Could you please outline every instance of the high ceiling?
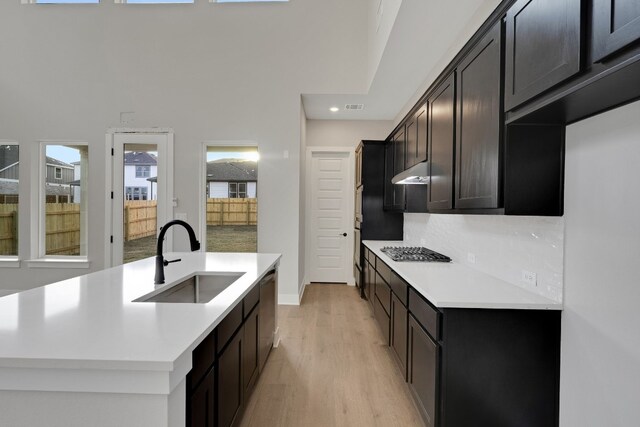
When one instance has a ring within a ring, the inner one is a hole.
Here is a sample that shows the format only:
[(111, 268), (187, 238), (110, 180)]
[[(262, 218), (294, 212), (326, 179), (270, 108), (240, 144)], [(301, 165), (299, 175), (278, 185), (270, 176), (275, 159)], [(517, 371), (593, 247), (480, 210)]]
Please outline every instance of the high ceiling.
[[(302, 94), (307, 119), (378, 120), (392, 120), (405, 113), (436, 77), (494, 9), (499, 4), (499, 0), (458, 0), (454, 2), (438, 0), (403, 0), (394, 21), (377, 68), (369, 71), (373, 77), (367, 93), (353, 94)], [(362, 111), (344, 110), (345, 104), (365, 104)], [(337, 112), (329, 111), (331, 107), (337, 107), (341, 110)], [(371, 39), (368, 47), (371, 52)]]

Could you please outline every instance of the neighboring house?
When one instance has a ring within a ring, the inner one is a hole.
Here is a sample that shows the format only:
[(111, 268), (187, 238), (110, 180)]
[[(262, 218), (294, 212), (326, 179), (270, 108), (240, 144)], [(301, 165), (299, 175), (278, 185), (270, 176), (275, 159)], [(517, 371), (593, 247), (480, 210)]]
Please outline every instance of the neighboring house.
[(157, 176), (157, 156), (146, 152), (127, 152), (124, 156), (124, 196), (125, 200), (157, 200), (157, 195), (154, 191), (154, 183), (148, 179)]
[[(46, 189), (46, 199), (47, 203), (52, 203), (56, 202), (65, 203), (73, 202), (78, 203), (79, 199), (74, 198), (73, 182), (74, 180), (74, 165), (66, 163), (54, 158), (46, 156), (46, 171), (45, 175)], [(18, 199), (19, 169), (18, 151), (9, 146), (3, 146), (0, 153), (0, 197), (0, 202), (9, 203), (15, 203)]]
[(207, 163), (207, 198), (256, 198), (257, 194), (257, 162), (231, 159), (215, 160)]

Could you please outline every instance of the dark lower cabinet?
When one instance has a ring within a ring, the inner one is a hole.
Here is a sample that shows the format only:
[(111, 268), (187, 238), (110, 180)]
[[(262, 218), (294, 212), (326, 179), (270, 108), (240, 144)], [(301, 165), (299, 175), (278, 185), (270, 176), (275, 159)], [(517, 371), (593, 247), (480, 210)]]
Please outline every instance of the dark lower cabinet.
[(455, 130), (455, 72), (449, 78), (440, 85), (429, 99), (429, 118), (428, 123), (429, 145), (429, 165), (431, 176), (428, 188), (428, 195), (427, 206), (429, 211), (436, 210), (447, 210), (453, 208), (454, 155)]
[(212, 368), (192, 393), (188, 402), (187, 415), (187, 426), (191, 426), (214, 427), (215, 423), (215, 373)]
[(373, 296), (373, 313), (375, 318), (377, 322), (380, 327), (383, 337), (384, 341), (388, 346), (389, 343), (389, 338), (390, 320), (389, 316), (383, 307), (379, 300), (377, 296)]
[(403, 377), (407, 378), (407, 339), (408, 313), (407, 309), (402, 303), (395, 293), (392, 293), (391, 300), (391, 308), (390, 319), (391, 323), (390, 332), (390, 345), (398, 362)]
[(239, 421), (243, 405), (243, 392), (244, 388), (243, 383), (243, 332), (241, 328), (225, 349), (219, 354), (216, 373), (217, 397), (217, 427), (230, 427), (236, 425)]
[(637, 0), (593, 0), (592, 42), (593, 46), (593, 61), (597, 62), (625, 47), (635, 42), (640, 40), (640, 2)]
[(497, 23), (493, 28), (469, 53), (462, 61), (457, 69), (456, 136), (456, 172), (454, 205), (456, 209), (494, 209), (500, 207), (501, 146), (502, 98), (501, 24)]
[[(408, 327), (408, 375), (407, 380), (411, 391), (418, 408), (427, 426), (431, 427), (438, 426), (437, 408), (439, 381), (438, 375), (439, 365), (439, 346), (427, 333), (420, 325), (414, 317), (409, 314)], [(463, 406), (459, 410), (464, 411)], [(484, 425), (486, 424), (480, 423), (476, 425)]]
[(253, 390), (259, 374), (259, 357), (258, 353), (259, 343), (259, 304), (252, 311), (245, 320), (243, 342), (243, 374), (244, 400), (246, 401), (251, 394)]
[(273, 346), (275, 327), (275, 309), (277, 293), (277, 271), (274, 270), (267, 274), (261, 281), (259, 285), (260, 289), (259, 321), (258, 325), (259, 341), (258, 353), (259, 359), (259, 368), (261, 372), (263, 369), (269, 354)]
[(506, 33), (505, 110), (511, 110), (559, 83), (577, 74), (581, 70), (582, 36), (582, 0), (517, 0), (508, 11), (506, 17)]

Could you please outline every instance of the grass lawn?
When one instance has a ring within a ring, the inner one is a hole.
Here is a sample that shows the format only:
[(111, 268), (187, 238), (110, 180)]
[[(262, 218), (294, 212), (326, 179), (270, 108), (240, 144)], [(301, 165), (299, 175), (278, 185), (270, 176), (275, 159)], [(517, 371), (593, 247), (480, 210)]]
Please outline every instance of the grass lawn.
[[(257, 226), (207, 226), (207, 252), (257, 252)], [(125, 242), (124, 246), (124, 263), (126, 263), (153, 256), (155, 256), (156, 248), (156, 237), (153, 236)]]

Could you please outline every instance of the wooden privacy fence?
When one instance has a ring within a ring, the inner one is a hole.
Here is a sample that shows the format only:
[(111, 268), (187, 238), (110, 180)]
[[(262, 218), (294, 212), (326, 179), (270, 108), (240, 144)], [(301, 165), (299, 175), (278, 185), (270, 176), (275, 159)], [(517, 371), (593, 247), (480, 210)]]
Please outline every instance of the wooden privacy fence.
[(17, 255), (17, 210), (18, 204), (0, 204), (0, 255)]
[(125, 201), (123, 221), (124, 225), (124, 240), (129, 241), (156, 235), (157, 223), (157, 201), (151, 200), (149, 201)]
[(207, 225), (214, 226), (254, 225), (257, 225), (257, 199), (253, 198), (213, 198), (207, 200)]
[(46, 255), (80, 255), (80, 204), (56, 203), (46, 203), (46, 210), (45, 226), (46, 234), (45, 239)]

